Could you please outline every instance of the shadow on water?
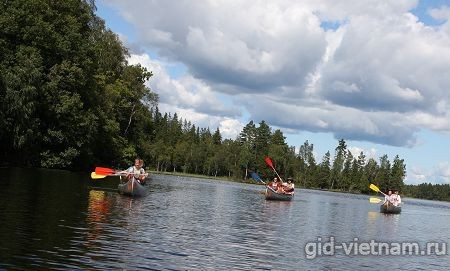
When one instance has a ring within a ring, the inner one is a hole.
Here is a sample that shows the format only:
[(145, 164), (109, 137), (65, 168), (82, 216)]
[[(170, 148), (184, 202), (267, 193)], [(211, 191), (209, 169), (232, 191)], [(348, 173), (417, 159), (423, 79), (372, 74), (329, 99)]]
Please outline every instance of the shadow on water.
[[(52, 263), (52, 259), (58, 259), (62, 251), (71, 249), (71, 240), (77, 238), (77, 234), (66, 225), (75, 225), (84, 220), (84, 214), (79, 211), (87, 209), (86, 192), (84, 187), (80, 185), (80, 175), (63, 171), (13, 168), (6, 170), (1, 168), (0, 195), (0, 209), (3, 221), (0, 232), (0, 238), (2, 245), (1, 262), (9, 262), (13, 265), (18, 264), (26, 269), (48, 262)], [(53, 250), (58, 247), (58, 253)]]

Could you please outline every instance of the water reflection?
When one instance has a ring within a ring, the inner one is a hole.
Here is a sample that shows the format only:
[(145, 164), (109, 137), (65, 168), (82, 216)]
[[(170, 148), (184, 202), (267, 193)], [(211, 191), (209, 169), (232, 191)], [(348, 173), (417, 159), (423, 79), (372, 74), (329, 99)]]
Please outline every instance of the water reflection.
[(335, 238), (336, 242), (345, 242), (375, 240), (389, 242), (414, 241), (441, 241), (449, 242), (448, 225), (450, 221), (447, 205), (436, 202), (415, 202), (409, 199), (401, 214), (387, 216), (379, 213), (378, 205), (369, 204), (367, 196), (325, 192), (299, 189), (291, 202), (264, 201), (260, 186), (154, 174), (149, 186), (149, 196), (135, 199), (118, 195), (114, 181), (95, 182), (96, 189), (88, 188), (92, 184), (85, 175), (63, 172), (18, 170), (0, 173), (0, 210), (3, 220), (0, 224), (0, 268), (26, 270), (34, 269), (139, 270), (325, 270), (335, 269), (344, 270), (414, 269), (449, 270), (449, 256), (431, 257), (388, 257), (344, 255), (324, 256), (310, 260), (306, 260), (304, 247), (308, 242)]
[(400, 221), (401, 215), (395, 214), (381, 214), (381, 217), (384, 236), (383, 237), (391, 240), (395, 240), (400, 232)]
[(97, 248), (98, 244), (97, 240), (105, 233), (104, 231), (105, 225), (107, 222), (107, 217), (109, 214), (111, 204), (110, 200), (106, 195), (105, 191), (94, 190), (90, 190), (88, 200), (88, 211), (86, 219), (88, 228), (87, 232), (86, 243), (86, 247), (89, 249), (93, 249)]
[(372, 223), (378, 219), (380, 213), (378, 212), (372, 211), (368, 211), (370, 212), (367, 212), (368, 223)]

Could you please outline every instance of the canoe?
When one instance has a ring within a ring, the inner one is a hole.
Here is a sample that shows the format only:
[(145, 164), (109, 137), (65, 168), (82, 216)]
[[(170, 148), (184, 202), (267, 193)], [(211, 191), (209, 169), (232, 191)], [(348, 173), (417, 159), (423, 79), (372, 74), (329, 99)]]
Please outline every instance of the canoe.
[(146, 195), (148, 191), (147, 186), (141, 184), (137, 181), (134, 179), (132, 179), (124, 183), (120, 183), (118, 186), (118, 192), (123, 195), (134, 197), (141, 197)]
[(401, 212), (401, 207), (399, 206), (395, 206), (392, 204), (388, 203), (386, 204), (382, 204), (380, 207), (380, 211), (381, 213), (390, 214), (400, 214)]
[(293, 199), (294, 194), (286, 194), (278, 193), (271, 188), (267, 187), (266, 186), (265, 199), (268, 200), (287, 201), (289, 201)]

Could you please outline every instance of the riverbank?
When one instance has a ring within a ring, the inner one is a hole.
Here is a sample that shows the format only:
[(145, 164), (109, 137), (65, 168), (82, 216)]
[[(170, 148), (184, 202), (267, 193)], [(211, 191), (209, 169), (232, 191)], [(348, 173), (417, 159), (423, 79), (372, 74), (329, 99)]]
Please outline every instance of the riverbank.
[(246, 180), (242, 180), (234, 179), (233, 178), (220, 176), (221, 177), (202, 175), (198, 174), (194, 174), (178, 172), (173, 172), (153, 171), (147, 171), (151, 174), (157, 174), (175, 176), (185, 177), (189, 177), (203, 179), (211, 179), (216, 180), (233, 182), (238, 183), (244, 183), (259, 184), (255, 181), (254, 181), (250, 178)]
[[(423, 184), (419, 185), (405, 185), (402, 195), (403, 198), (407, 197), (409, 198), (426, 200), (437, 201), (450, 202), (450, 192), (449, 185), (440, 185)], [(239, 180), (222, 176), (218, 177), (178, 172), (170, 172), (154, 171), (150, 170), (149, 173), (154, 174), (170, 175), (173, 176), (189, 177), (201, 179), (209, 179), (239, 183), (245, 183), (250, 184), (263, 185), (261, 182), (257, 182), (250, 178), (246, 180)], [(361, 193), (357, 191), (345, 191), (337, 189), (325, 189), (304, 187), (297, 184), (296, 189), (308, 189), (312, 190), (342, 193), (359, 195), (380, 196), (382, 194), (372, 193)], [(91, 172), (78, 171), (74, 171), (62, 169), (54, 169), (30, 167), (14, 167), (2, 166), (0, 169), (5, 170), (9, 168), (13, 168), (32, 169), (32, 168), (58, 172), (68, 171), (84, 175), (89, 176)], [(442, 197), (435, 196), (435, 193), (448, 193), (447, 197)], [(414, 194), (419, 194), (424, 196), (418, 196)]]
[[(221, 177), (209, 176), (197, 174), (184, 173), (178, 172), (171, 172), (153, 171), (149, 171), (150, 173), (155, 174), (161, 174), (166, 175), (186, 177), (190, 177), (202, 179), (209, 179), (239, 183), (246, 183), (250, 184), (263, 185), (262, 183), (255, 181), (249, 177), (247, 180), (239, 180), (227, 177)], [(306, 189), (320, 191), (334, 192), (341, 193), (358, 195), (379, 196), (383, 197), (378, 193), (364, 193), (357, 191), (348, 191), (337, 189), (325, 189), (306, 187), (300, 186), (297, 184), (296, 189)], [(440, 199), (436, 198), (436, 199), (428, 197), (417, 197), (412, 194), (408, 193), (401, 194), (403, 198), (407, 197), (408, 198), (436, 201), (450, 202), (450, 191), (448, 199)], [(410, 185), (406, 185), (404, 189), (409, 191)]]
[[(244, 183), (260, 185), (264, 185), (263, 183), (255, 181), (250, 177), (246, 180), (239, 180), (231, 178), (225, 177), (206, 176), (206, 175), (195, 174), (176, 172), (151, 171), (147, 171), (153, 174), (158, 174), (174, 176), (189, 177), (203, 179), (209, 179), (239, 183)], [(346, 191), (338, 189), (325, 189), (306, 187), (301, 186), (297, 184), (296, 188), (299, 189), (306, 189), (320, 191), (333, 192), (350, 194), (361, 195), (376, 195), (376, 193), (373, 193), (367, 194), (356, 191)]]

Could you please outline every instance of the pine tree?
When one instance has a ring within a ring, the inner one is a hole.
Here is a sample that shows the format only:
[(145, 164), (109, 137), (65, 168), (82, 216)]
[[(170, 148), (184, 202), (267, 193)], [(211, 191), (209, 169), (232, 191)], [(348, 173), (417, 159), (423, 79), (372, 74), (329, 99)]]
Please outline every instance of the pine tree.
[(340, 187), (341, 183), (338, 183), (342, 181), (342, 172), (344, 164), (347, 146), (344, 140), (345, 139), (340, 139), (338, 145), (335, 150), (335, 155), (332, 168), (331, 177), (331, 182), (330, 189), (332, 189), (335, 187)]
[(400, 159), (398, 155), (396, 155), (394, 159), (393, 164), (391, 171), (390, 177), (391, 183), (392, 188), (395, 189), (401, 190), (402, 189), (404, 185), (403, 181), (406, 176), (406, 167), (404, 164), (404, 160)]
[(318, 182), (318, 187), (322, 189), (330, 188), (329, 187), (331, 175), (331, 155), (329, 151), (327, 151), (323, 157), (321, 162), (319, 168), (317, 176)]

